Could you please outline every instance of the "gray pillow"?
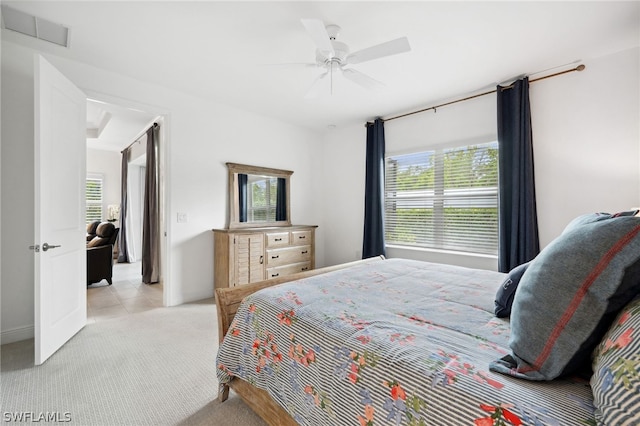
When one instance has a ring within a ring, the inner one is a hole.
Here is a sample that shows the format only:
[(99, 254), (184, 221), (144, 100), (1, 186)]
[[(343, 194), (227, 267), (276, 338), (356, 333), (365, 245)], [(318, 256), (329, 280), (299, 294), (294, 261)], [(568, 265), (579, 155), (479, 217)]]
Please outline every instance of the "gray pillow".
[(574, 224), (542, 251), (530, 264), (519, 285), (513, 302), (510, 343), (512, 354), (490, 364), (490, 370), (530, 380), (551, 380), (562, 375), (574, 372), (587, 362), (594, 347), (598, 344), (617, 312), (640, 292), (640, 278), (637, 273), (640, 256), (640, 218), (626, 216), (610, 218)]

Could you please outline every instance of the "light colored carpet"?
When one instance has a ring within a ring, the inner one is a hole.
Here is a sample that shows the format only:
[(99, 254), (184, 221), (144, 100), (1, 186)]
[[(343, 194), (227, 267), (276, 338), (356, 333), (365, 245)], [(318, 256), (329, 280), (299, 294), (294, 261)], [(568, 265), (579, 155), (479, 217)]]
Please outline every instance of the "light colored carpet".
[(215, 360), (218, 344), (216, 310), (212, 300), (166, 308), (158, 308), (120, 318), (89, 324), (40, 367), (33, 366), (33, 340), (2, 345), (0, 374), (2, 423), (7, 422), (7, 416), (24, 413), (37, 417), (43, 413), (57, 413), (60, 419), (70, 418), (71, 422), (59, 423), (74, 425), (186, 425), (264, 426), (263, 422), (233, 392), (224, 404), (217, 401), (218, 386), (215, 373)]

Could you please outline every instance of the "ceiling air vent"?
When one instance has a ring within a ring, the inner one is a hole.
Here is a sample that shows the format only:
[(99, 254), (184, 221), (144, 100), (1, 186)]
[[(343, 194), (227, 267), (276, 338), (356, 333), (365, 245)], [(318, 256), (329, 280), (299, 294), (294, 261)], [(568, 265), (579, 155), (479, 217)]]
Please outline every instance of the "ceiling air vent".
[(38, 39), (46, 41), (65, 47), (69, 47), (69, 28), (59, 24), (40, 18), (34, 16), (24, 12), (13, 9), (5, 5), (1, 5), (3, 28), (18, 32)]

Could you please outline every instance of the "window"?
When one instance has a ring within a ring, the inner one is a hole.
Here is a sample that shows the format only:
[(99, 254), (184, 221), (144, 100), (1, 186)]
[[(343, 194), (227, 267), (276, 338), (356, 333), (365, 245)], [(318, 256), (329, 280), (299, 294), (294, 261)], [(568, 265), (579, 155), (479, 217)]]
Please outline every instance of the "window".
[(87, 176), (86, 181), (86, 224), (95, 221), (102, 221), (103, 215), (103, 177), (100, 175), (92, 174)]
[(385, 238), (387, 244), (428, 248), (496, 255), (498, 244), (498, 142), (474, 145), (387, 157), (385, 180)]

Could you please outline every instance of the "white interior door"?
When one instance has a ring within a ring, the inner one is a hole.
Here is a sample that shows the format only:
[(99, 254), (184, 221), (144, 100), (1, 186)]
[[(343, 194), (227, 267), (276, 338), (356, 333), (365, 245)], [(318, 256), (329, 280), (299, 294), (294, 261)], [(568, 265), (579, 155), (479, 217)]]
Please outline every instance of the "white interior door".
[(38, 54), (35, 59), (34, 89), (35, 95), (35, 269), (35, 364), (39, 365), (43, 363), (86, 324), (86, 247), (85, 232), (86, 136), (86, 96), (62, 74)]

